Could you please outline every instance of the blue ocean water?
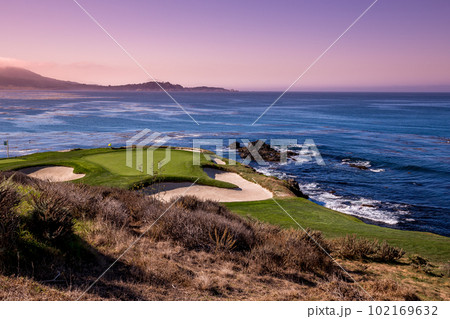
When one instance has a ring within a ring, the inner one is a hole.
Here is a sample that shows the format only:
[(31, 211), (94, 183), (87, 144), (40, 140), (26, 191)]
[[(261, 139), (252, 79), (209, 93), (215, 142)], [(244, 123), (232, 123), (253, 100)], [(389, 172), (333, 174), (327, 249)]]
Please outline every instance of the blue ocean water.
[[(450, 93), (288, 93), (255, 124), (251, 125), (258, 117), (278, 96), (278, 92), (188, 93), (173, 93), (174, 97), (201, 125), (197, 125), (164, 93), (126, 92), (5, 92), (0, 92), (0, 140), (9, 140), (12, 156), (41, 151), (77, 148), (105, 147), (109, 142), (116, 146), (123, 146), (128, 138), (145, 128), (164, 133), (171, 137), (170, 145), (192, 146), (192, 138), (207, 138), (226, 139), (222, 146), (226, 149), (228, 139), (297, 139), (300, 146), (306, 139), (313, 139), (326, 165), (320, 166), (315, 161), (289, 162), (285, 165), (275, 164), (260, 166), (253, 164), (259, 171), (277, 176), (296, 178), (312, 200), (339, 211), (357, 216), (366, 222), (394, 228), (424, 231), (450, 236)], [(6, 157), (6, 151), (1, 147), (0, 157)]]

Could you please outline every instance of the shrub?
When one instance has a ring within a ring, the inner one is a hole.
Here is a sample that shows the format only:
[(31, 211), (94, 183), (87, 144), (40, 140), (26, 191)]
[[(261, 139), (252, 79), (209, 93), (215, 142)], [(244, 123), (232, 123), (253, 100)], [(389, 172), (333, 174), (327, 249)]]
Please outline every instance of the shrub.
[(346, 237), (338, 239), (336, 242), (335, 248), (339, 256), (343, 258), (352, 259), (359, 259), (368, 258), (376, 253), (376, 242), (368, 240), (364, 238), (359, 238), (354, 235), (351, 236), (347, 235)]
[(66, 238), (73, 233), (73, 221), (71, 211), (66, 200), (54, 194), (46, 192), (44, 192), (37, 195), (32, 195), (32, 206), (30, 227), (35, 234), (39, 238), (53, 242)]
[(392, 262), (396, 260), (399, 260), (405, 253), (402, 249), (397, 247), (391, 246), (385, 242), (383, 242), (380, 247), (379, 245), (378, 254), (378, 259), (388, 262)]
[(39, 183), (39, 181), (35, 179), (31, 178), (24, 174), (20, 172), (8, 171), (4, 172), (0, 172), (0, 173), (1, 178), (5, 181), (9, 181), (11, 183), (19, 184), (24, 185), (35, 185)]
[(406, 253), (401, 248), (395, 247), (390, 245), (384, 241), (380, 244), (377, 240), (369, 240), (365, 238), (360, 238), (355, 235), (349, 236), (348, 234), (346, 237), (336, 240), (334, 247), (338, 256), (349, 259), (371, 259), (386, 262), (392, 262), (401, 258)]
[(275, 275), (285, 272), (316, 272), (331, 273), (334, 271), (332, 261), (318, 245), (327, 250), (328, 246), (323, 239), (321, 233), (317, 232), (311, 232), (309, 236), (304, 231), (290, 229), (284, 230), (274, 226), (258, 224), (259, 229), (258, 234), (259, 239), (257, 245), (251, 250), (250, 257), (261, 274), (267, 273)]
[(10, 180), (5, 180), (0, 183), (0, 256), (4, 256), (12, 252), (16, 247), (17, 237), (18, 239), (19, 224), (20, 220), (18, 215), (14, 212), (14, 208), (19, 204), (20, 200), (19, 196), (15, 189), (13, 189), (10, 183)]
[(245, 222), (242, 218), (237, 215), (232, 213), (224, 206), (219, 203), (210, 200), (202, 201), (193, 196), (184, 196), (180, 197), (176, 203), (176, 207), (180, 207), (190, 211), (194, 211), (198, 210), (207, 212), (226, 217), (226, 218), (234, 221)]
[(244, 220), (230, 220), (223, 216), (218, 215), (213, 212), (198, 210), (191, 211), (178, 207), (172, 207), (158, 222), (158, 231), (161, 236), (178, 242), (189, 249), (212, 251), (216, 250), (216, 242), (211, 239), (210, 235), (216, 232), (219, 234), (227, 233), (226, 237), (234, 241), (233, 249), (236, 251), (248, 251), (253, 244), (254, 238), (253, 230), (248, 226)]

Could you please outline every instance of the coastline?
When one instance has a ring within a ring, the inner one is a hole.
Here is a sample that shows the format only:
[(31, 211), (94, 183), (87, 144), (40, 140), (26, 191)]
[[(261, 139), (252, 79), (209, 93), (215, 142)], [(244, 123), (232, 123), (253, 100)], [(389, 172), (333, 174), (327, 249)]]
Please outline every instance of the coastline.
[[(332, 238), (352, 234), (391, 243), (403, 248), (408, 252), (421, 254), (432, 260), (442, 262), (450, 259), (450, 238), (426, 232), (399, 230), (367, 224), (356, 217), (328, 209), (304, 198), (295, 197), (293, 193), (288, 190), (286, 182), (275, 177), (267, 176), (256, 172), (250, 167), (241, 165), (231, 166), (220, 165), (210, 161), (202, 161), (202, 167), (210, 167), (230, 171), (238, 174), (249, 181), (253, 180), (273, 193), (276, 200), (305, 227), (322, 231), (326, 237)], [(108, 171), (109, 167), (100, 167), (94, 171), (92, 165), (96, 163), (104, 163), (105, 158), (112, 159), (116, 156), (123, 164), (125, 148), (117, 149), (100, 149), (78, 150), (67, 152), (36, 153), (18, 158), (8, 159), (4, 165), (0, 159), (0, 170), (10, 169), (17, 170), (26, 167), (48, 165), (69, 166), (73, 167), (76, 174), (87, 174), (83, 178), (73, 181), (73, 183), (85, 183), (91, 185), (101, 185), (125, 188), (133, 188), (133, 184), (140, 188), (158, 181), (154, 179), (149, 180), (146, 176), (119, 175), (115, 172)], [(224, 204), (234, 212), (247, 217), (251, 217), (287, 228), (298, 227), (272, 200), (258, 201), (228, 203)], [(202, 178), (199, 184), (229, 188), (236, 186), (211, 179)], [(187, 175), (180, 176), (168, 175), (157, 177), (169, 181), (194, 181)], [(185, 150), (178, 150), (176, 154), (183, 157), (189, 162), (192, 158), (192, 153)], [(126, 170), (123, 174), (128, 174)]]
[[(10, 151), (15, 155), (55, 149), (55, 145), (61, 149), (102, 147), (108, 144), (121, 145), (136, 133), (137, 128), (149, 127), (170, 137), (170, 145), (192, 146), (191, 140), (196, 138), (259, 139), (297, 138), (301, 144), (305, 138), (313, 138), (328, 165), (322, 168), (307, 162), (300, 167), (282, 167), (282, 172), (300, 178), (305, 192), (309, 193), (312, 199), (330, 208), (356, 215), (370, 223), (378, 224), (389, 222), (392, 228), (435, 232), (446, 236), (450, 236), (445, 180), (450, 172), (444, 158), (448, 158), (448, 141), (441, 136), (448, 136), (448, 125), (443, 121), (448, 111), (449, 95), (386, 93), (293, 93), (286, 96), (285, 105), (279, 105), (279, 111), (248, 131), (245, 126), (251, 118), (275, 93), (255, 93), (242, 92), (221, 94), (198, 93), (192, 94), (177, 93), (191, 113), (198, 117), (202, 123), (201, 127), (185, 125), (186, 115), (177, 110), (156, 93), (137, 94), (125, 93), (83, 94), (77, 97), (51, 100), (43, 104), (38, 94), (32, 98), (21, 99), (22, 94), (17, 94), (13, 101), (7, 102), (14, 94), (9, 94), (0, 110), (0, 120), (4, 126), (3, 140), (10, 140)], [(95, 124), (95, 128), (84, 128), (79, 126), (87, 119)], [(394, 119), (400, 116), (405, 117), (406, 127)], [(292, 116), (289, 120), (283, 119), (280, 114), (289, 112)], [(212, 112), (218, 116), (213, 120), (206, 117)], [(427, 107), (433, 107), (433, 115), (428, 114)], [(385, 114), (385, 121), (378, 120)], [(3, 148), (0, 155), (7, 154)]]

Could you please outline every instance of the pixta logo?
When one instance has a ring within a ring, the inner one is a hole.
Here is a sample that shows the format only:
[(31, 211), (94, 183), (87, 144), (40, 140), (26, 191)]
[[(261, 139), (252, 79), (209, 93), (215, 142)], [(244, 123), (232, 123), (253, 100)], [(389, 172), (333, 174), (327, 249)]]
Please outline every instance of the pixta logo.
[[(126, 166), (132, 168), (149, 175), (154, 175), (154, 151), (159, 148), (170, 140), (170, 137), (164, 135), (158, 132), (153, 132), (148, 129), (144, 129), (135, 135), (126, 142)], [(171, 148), (167, 146), (165, 149), (165, 157), (157, 162), (157, 169), (159, 170), (171, 160)]]

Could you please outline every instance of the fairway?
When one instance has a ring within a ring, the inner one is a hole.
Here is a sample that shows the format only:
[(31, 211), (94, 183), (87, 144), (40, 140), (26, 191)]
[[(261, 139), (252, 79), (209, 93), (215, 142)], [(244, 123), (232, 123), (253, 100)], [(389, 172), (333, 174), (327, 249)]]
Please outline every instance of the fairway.
[[(352, 216), (337, 212), (315, 204), (310, 201), (300, 198), (291, 198), (289, 199), (277, 199), (277, 201), (302, 227), (322, 231), (325, 236), (329, 238), (340, 237), (350, 234), (355, 234), (362, 237), (373, 239), (377, 239), (381, 241), (386, 240), (389, 244), (403, 248), (408, 254), (418, 254), (433, 261), (442, 262), (448, 262), (450, 259), (450, 238), (429, 233), (412, 231), (399, 230), (367, 224)], [(272, 200), (254, 202), (245, 202), (227, 203), (225, 204), (229, 209), (238, 214), (274, 224), (287, 228), (291, 227), (298, 228), (299, 226)]]

